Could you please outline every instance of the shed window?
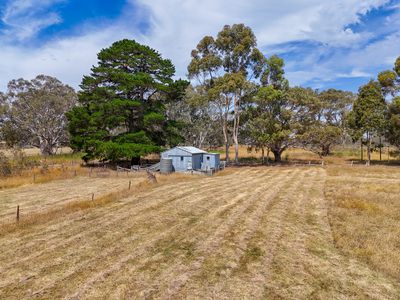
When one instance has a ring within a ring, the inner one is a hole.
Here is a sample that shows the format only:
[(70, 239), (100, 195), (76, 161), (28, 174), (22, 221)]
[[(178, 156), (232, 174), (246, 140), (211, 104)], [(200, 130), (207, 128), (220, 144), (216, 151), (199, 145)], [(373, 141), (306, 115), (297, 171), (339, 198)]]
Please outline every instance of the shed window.
[(211, 160), (210, 159), (209, 155), (208, 157), (207, 155), (207, 161)]
[(180, 158), (181, 161), (184, 161), (184, 157), (182, 155)]

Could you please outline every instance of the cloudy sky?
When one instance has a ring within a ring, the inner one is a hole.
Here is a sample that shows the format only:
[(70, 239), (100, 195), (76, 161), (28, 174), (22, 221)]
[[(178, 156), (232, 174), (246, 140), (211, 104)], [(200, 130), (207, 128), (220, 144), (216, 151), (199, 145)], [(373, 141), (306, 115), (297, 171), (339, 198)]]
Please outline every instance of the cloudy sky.
[(78, 88), (83, 75), (89, 73), (92, 65), (96, 64), (96, 55), (99, 50), (122, 38), (134, 39), (154, 47), (166, 58), (171, 58), (177, 69), (177, 77), (186, 77), (186, 68), (190, 58), (190, 52), (204, 35), (215, 35), (225, 24), (244, 23), (252, 28), (257, 36), (259, 48), (268, 56), (277, 54), (285, 59), (287, 76), (291, 84), (323, 89), (331, 87), (356, 91), (358, 86), (372, 78), (380, 71), (392, 67), (396, 57), (400, 56), (400, 0), (239, 0), (62, 0), (0, 0), (0, 90), (5, 90), (8, 80), (21, 77), (29, 79), (40, 73), (58, 77), (62, 81)]

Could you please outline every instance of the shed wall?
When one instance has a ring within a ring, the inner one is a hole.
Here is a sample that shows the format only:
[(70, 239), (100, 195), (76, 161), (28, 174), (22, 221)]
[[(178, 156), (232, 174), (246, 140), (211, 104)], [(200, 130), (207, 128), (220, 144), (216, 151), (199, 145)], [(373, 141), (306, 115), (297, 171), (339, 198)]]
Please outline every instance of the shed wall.
[(203, 154), (203, 160), (202, 169), (207, 169), (205, 168), (212, 169), (218, 169), (220, 164), (220, 154), (208, 153), (207, 154)]

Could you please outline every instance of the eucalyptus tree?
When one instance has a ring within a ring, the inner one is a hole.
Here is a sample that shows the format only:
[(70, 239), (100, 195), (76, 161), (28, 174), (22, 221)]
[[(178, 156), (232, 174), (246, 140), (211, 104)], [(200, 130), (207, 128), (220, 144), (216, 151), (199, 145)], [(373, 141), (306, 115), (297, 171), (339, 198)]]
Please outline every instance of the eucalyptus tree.
[(264, 56), (257, 47), (256, 37), (251, 29), (243, 24), (235, 24), (231, 26), (225, 25), (215, 38), (211, 36), (207, 36), (201, 39), (196, 48), (192, 51), (191, 55), (192, 59), (188, 67), (189, 79), (197, 79), (198, 83), (205, 86), (209, 97), (209, 101), (215, 102), (219, 112), (221, 125), (224, 137), (226, 156), (228, 162), (229, 160), (229, 148), (230, 142), (228, 133), (231, 132), (233, 141), (235, 146), (235, 162), (238, 162), (239, 139), (238, 138), (241, 122), (240, 118), (243, 110), (243, 106), (244, 102), (254, 90), (254, 86), (251, 82), (261, 77), (266, 61)]
[(193, 87), (191, 84), (186, 90), (185, 95), (181, 101), (167, 104), (167, 113), (169, 118), (176, 120), (182, 123), (181, 133), (186, 143), (193, 145), (199, 148), (208, 147), (208, 148), (220, 146), (223, 142), (222, 134), (219, 128), (219, 120), (213, 103), (209, 102), (207, 94), (204, 90), (204, 86), (199, 86)]
[(400, 92), (400, 55), (395, 62), (393, 70), (389, 70), (383, 71), (378, 74), (378, 80), (381, 85), (382, 89), (383, 92), (385, 96), (389, 94), (393, 96), (393, 97), (398, 93)]
[(269, 59), (265, 59), (265, 63), (262, 67), (260, 86), (257, 93), (253, 99), (253, 103), (248, 108), (247, 124), (243, 133), (248, 135), (250, 145), (264, 153), (264, 149), (273, 153), (275, 161), (280, 163), (282, 152), (295, 143), (294, 124), (296, 116), (296, 103), (295, 98), (292, 97), (297, 90), (289, 88), (288, 80), (284, 76), (284, 60), (276, 55), (272, 55)]
[(390, 94), (393, 98), (388, 106), (387, 121), (387, 129), (385, 133), (387, 140), (393, 145), (400, 148), (400, 96), (396, 96), (400, 91), (400, 58), (399, 56), (395, 62), (393, 70), (389, 70), (379, 73), (378, 78), (383, 90), (384, 95)]
[(400, 97), (398, 96), (397, 98), (396, 96), (388, 106), (388, 110), (387, 117), (388, 121), (386, 135), (387, 138), (390, 143), (395, 146), (400, 150)]
[(354, 101), (354, 96), (352, 93), (334, 89), (330, 89), (320, 92), (315, 92), (315, 94), (309, 93), (309, 98), (306, 104), (310, 109), (309, 113), (312, 117), (312, 121), (301, 137), (301, 142), (304, 147), (322, 157), (330, 155), (332, 146), (340, 143), (345, 135), (347, 130), (346, 121), (347, 116), (351, 109), (352, 104)]
[(47, 155), (51, 155), (60, 146), (66, 144), (68, 139), (67, 128), (67, 119), (65, 114), (76, 105), (77, 97), (74, 89), (64, 84), (54, 77), (40, 75), (32, 80), (17, 79), (9, 82), (7, 93), (3, 95), (3, 99), (2, 135), (5, 140), (10, 146), (18, 145), (28, 145), (40, 148), (42, 154)]
[(372, 141), (374, 136), (380, 135), (384, 132), (386, 125), (386, 104), (385, 99), (382, 93), (381, 86), (377, 81), (371, 81), (359, 89), (358, 96), (349, 115), (348, 120), (349, 126), (353, 131), (353, 137), (356, 139), (364, 137), (367, 143), (368, 164), (370, 164), (371, 159)]

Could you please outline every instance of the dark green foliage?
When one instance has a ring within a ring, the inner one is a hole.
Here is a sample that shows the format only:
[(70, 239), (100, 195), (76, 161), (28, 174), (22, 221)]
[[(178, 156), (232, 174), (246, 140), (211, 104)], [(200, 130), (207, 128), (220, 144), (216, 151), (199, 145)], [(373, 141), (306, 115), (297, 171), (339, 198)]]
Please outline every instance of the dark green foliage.
[(73, 149), (85, 152), (84, 160), (98, 159), (115, 161), (121, 159), (130, 159), (161, 151), (161, 146), (177, 144), (180, 140), (179, 132), (175, 130), (179, 124), (167, 118), (165, 106), (168, 102), (177, 101), (181, 98), (188, 83), (180, 80), (176, 82), (172, 79), (175, 69), (170, 60), (164, 59), (155, 50), (131, 40), (126, 39), (114, 43), (111, 47), (102, 50), (98, 55), (99, 63), (92, 68), (91, 76), (84, 76), (81, 86), (82, 90), (79, 95), (79, 107), (74, 109), (68, 114), (71, 139), (71, 145)]
[(400, 97), (396, 97), (389, 106), (388, 109), (388, 129), (386, 133), (386, 136), (389, 142), (393, 145), (394, 145), (400, 149)]
[(396, 61), (395, 64), (395, 65), (394, 69), (398, 76), (400, 76), (400, 56), (399, 56)]
[(289, 86), (288, 80), (284, 78), (284, 60), (276, 55), (272, 55), (266, 62), (266, 66), (267, 66), (261, 78), (261, 82), (263, 86), (266, 86), (270, 84), (276, 89), (281, 90), (286, 90)]
[(390, 94), (394, 95), (396, 92), (396, 82), (397, 76), (396, 72), (388, 70), (386, 71), (380, 72), (378, 75), (378, 80), (382, 87), (384, 94)]
[(382, 88), (382, 90), (385, 96), (389, 94), (390, 94), (394, 97), (400, 90), (400, 57), (398, 57), (394, 65), (394, 66), (393, 70), (389, 70), (383, 71), (378, 74), (378, 80)]
[(379, 83), (374, 81), (370, 81), (369, 83), (363, 86), (359, 90), (358, 97), (354, 104), (353, 109), (351, 113), (351, 123), (352, 127), (362, 130), (364, 132), (377, 133), (383, 130), (385, 123), (385, 111), (386, 105), (385, 100), (381, 92)]
[(386, 124), (385, 113), (386, 115), (386, 106), (385, 99), (382, 93), (381, 86), (378, 82), (370, 80), (370, 82), (359, 89), (358, 97), (353, 106), (353, 109), (349, 115), (348, 120), (349, 127), (352, 131), (353, 138), (356, 139), (364, 138), (367, 142), (368, 162), (370, 162), (372, 141), (373, 136), (381, 136), (384, 132)]
[(307, 122), (303, 132), (300, 137), (300, 140), (303, 147), (317, 154), (321, 157), (328, 156), (331, 152), (331, 147), (341, 142), (346, 132), (346, 126), (345, 121), (348, 113), (354, 100), (354, 96), (352, 93), (334, 89), (329, 89), (325, 91), (310, 93), (306, 105), (309, 109), (308, 113), (308, 117), (312, 117)]

